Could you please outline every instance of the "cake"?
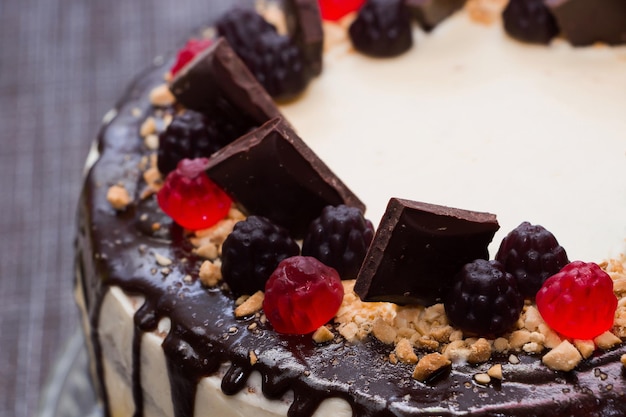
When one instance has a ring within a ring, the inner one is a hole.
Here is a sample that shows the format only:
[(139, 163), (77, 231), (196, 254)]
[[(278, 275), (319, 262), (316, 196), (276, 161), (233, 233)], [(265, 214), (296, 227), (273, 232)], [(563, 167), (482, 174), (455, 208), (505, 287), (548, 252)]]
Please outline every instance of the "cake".
[[(414, 45), (396, 58), (378, 59), (355, 52), (347, 36), (347, 19), (324, 24), (326, 41), (322, 66), (314, 67), (312, 81), (299, 96), (275, 104), (225, 42), (216, 38), (175, 76), (168, 75), (176, 58), (167, 57), (137, 78), (117, 107), (108, 113), (90, 159), (78, 215), (76, 298), (81, 311), (97, 390), (106, 416), (318, 416), (621, 416), (626, 414), (625, 274), (626, 133), (626, 48), (621, 46), (574, 47), (561, 38), (546, 45), (522, 44), (504, 33), (500, 19), (501, 1), (471, 1), (443, 21), (422, 18), (424, 28), (413, 27)], [(610, 275), (618, 301), (612, 328), (591, 340), (570, 339), (551, 330), (529, 299), (510, 331), (491, 337), (474, 336), (450, 325), (439, 294), (429, 301), (396, 293), (395, 302), (371, 300), (374, 266), (396, 249), (386, 238), (397, 222), (410, 229), (416, 222), (411, 213), (450, 220), (436, 229), (454, 228), (457, 219), (487, 234), (477, 245), (494, 257), (503, 239), (522, 222), (540, 223), (552, 232), (571, 260), (597, 261)], [(297, 239), (306, 234), (306, 224), (320, 212), (320, 200), (359, 208), (378, 230), (356, 281), (344, 280), (342, 304), (325, 326), (302, 335), (283, 335), (262, 312), (263, 293), (238, 294), (219, 279), (221, 245), (237, 222), (260, 213), (282, 221)], [(207, 171), (236, 201), (216, 226), (191, 233), (159, 209), (156, 193), (164, 180), (157, 168), (159, 137), (182, 107), (202, 108), (217, 90), (221, 112), (242, 111), (255, 127), (208, 158)], [(299, 196), (295, 201), (262, 181), (253, 182), (255, 172), (271, 175)], [(303, 186), (291, 177), (313, 178), (314, 186)], [(259, 162), (259, 166), (240, 165), (247, 157)], [(278, 165), (274, 153), (289, 156)], [(307, 53), (314, 57), (320, 50), (313, 47)]]

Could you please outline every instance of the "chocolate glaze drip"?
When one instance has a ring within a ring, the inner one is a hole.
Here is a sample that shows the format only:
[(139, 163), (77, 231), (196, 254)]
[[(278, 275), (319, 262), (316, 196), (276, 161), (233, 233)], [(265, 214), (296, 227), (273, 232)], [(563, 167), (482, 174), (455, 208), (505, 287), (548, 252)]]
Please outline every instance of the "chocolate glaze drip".
[[(255, 318), (234, 319), (235, 300), (226, 290), (203, 288), (196, 279), (190, 283), (182, 279), (188, 274), (195, 278), (199, 265), (179, 226), (164, 224), (165, 232), (154, 234), (138, 226), (138, 220), (144, 212), (150, 219), (161, 215), (154, 204), (140, 203), (116, 214), (105, 199), (108, 186), (121, 182), (137, 196), (141, 192), (139, 161), (147, 153), (138, 134), (141, 119), (131, 115), (134, 108), (147, 114), (152, 111), (147, 97), (152, 87), (162, 82), (164, 67), (158, 67), (139, 77), (120, 104), (117, 116), (102, 129), (98, 144), (101, 156), (88, 175), (80, 204), (79, 231), (77, 243), (79, 270), (84, 271), (84, 295), (92, 331), (89, 336), (94, 352), (101, 397), (108, 417), (108, 399), (103, 388), (104, 374), (98, 328), (101, 305), (109, 286), (118, 286), (128, 293), (144, 295), (146, 301), (135, 317), (135, 327), (133, 392), (137, 407), (136, 416), (142, 415), (139, 349), (144, 332), (154, 331), (161, 318), (170, 317), (171, 330), (163, 342), (176, 417), (192, 417), (198, 381), (203, 377), (217, 374), (222, 364), (232, 363), (222, 382), (223, 392), (231, 394), (241, 391), (253, 369), (262, 375), (262, 393), (269, 398), (279, 398), (291, 390), (295, 397), (287, 415), (293, 417), (310, 417), (324, 399), (336, 397), (345, 399), (351, 405), (355, 417), (416, 416), (487, 416), (626, 416), (626, 383), (619, 357), (626, 352), (624, 345), (610, 352), (598, 352), (571, 373), (553, 372), (542, 366), (538, 356), (520, 355), (520, 365), (510, 365), (505, 357), (496, 357), (482, 365), (454, 365), (449, 375), (427, 384), (411, 379), (412, 365), (392, 365), (386, 360), (392, 348), (372, 339), (356, 345), (337, 340), (321, 346), (315, 345), (310, 336), (286, 336), (277, 334), (268, 326), (258, 321), (256, 330), (247, 329)], [(473, 375), (488, 370), (495, 363), (505, 364), (503, 382), (481, 387), (473, 381)], [(168, 276), (156, 273), (153, 255), (157, 252), (175, 261)], [(250, 350), (256, 353), (258, 361), (252, 365), (249, 359)]]

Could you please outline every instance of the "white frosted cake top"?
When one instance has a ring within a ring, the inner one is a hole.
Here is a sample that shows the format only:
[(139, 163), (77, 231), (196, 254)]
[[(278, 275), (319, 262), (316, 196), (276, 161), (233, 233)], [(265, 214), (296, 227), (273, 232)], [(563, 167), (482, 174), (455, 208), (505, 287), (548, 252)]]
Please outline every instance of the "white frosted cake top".
[(621, 247), (626, 235), (626, 47), (604, 47), (574, 48), (561, 39), (548, 47), (523, 44), (505, 35), (500, 20), (489, 25), (475, 23), (464, 10), (440, 24), (430, 35), (415, 29), (415, 44), (409, 52), (394, 59), (371, 59), (353, 50), (348, 39), (334, 44), (324, 57), (324, 71), (298, 100), (281, 106), (281, 110), (303, 138), (368, 207), (367, 216), (377, 225), (391, 196), (497, 214), (501, 227), (490, 248), (492, 258), (503, 236), (523, 221), (540, 224), (553, 232), (572, 260), (600, 261)]

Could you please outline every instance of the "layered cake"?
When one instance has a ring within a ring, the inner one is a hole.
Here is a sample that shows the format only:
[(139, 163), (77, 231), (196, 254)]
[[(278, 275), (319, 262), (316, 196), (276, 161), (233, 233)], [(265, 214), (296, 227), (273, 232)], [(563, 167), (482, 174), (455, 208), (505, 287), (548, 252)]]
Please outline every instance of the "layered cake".
[(626, 64), (626, 11), (620, 1), (505, 1), (501, 0), (321, 2), (323, 21), (316, 1), (295, 0), (261, 5), (259, 12), (237, 8), (199, 30), (178, 54), (162, 58), (135, 81), (117, 107), (108, 113), (90, 158), (78, 216), (76, 297), (81, 311), (97, 390), (106, 417), (351, 416), (626, 416), (626, 278), (624, 248), (626, 233)]

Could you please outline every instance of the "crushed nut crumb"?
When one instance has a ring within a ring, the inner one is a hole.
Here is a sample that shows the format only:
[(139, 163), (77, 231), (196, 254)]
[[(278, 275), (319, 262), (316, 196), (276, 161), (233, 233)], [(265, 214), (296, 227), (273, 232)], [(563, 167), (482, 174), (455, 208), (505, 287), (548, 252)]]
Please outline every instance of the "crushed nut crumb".
[(240, 318), (252, 315), (261, 310), (262, 308), (264, 298), (264, 294), (262, 291), (258, 291), (249, 297), (241, 304), (235, 309), (235, 317)]
[(172, 264), (172, 260), (158, 253), (154, 253), (154, 256), (156, 261), (158, 265), (163, 266), (169, 266)]
[(148, 150), (157, 150), (159, 147), (159, 139), (158, 135), (154, 134), (150, 134), (144, 137), (144, 144)]
[(395, 340), (397, 334), (396, 330), (382, 319), (380, 319), (375, 321), (372, 329), (372, 333), (377, 339), (386, 344), (393, 344)]
[(574, 340), (574, 345), (578, 350), (584, 359), (588, 358), (592, 355), (595, 350), (595, 343), (591, 340)]
[(194, 249), (193, 252), (199, 256), (210, 260), (214, 260), (218, 258), (218, 246), (213, 243), (207, 243)]
[(439, 353), (432, 353), (426, 355), (419, 360), (414, 370), (413, 374), (413, 378), (419, 381), (423, 382), (430, 378), (434, 374), (442, 369), (451, 365), (451, 362), (446, 357)]
[(201, 264), (199, 274), (199, 278), (201, 282), (204, 286), (210, 287), (214, 287), (222, 280), (221, 269), (217, 265), (210, 261), (206, 261)]
[(479, 373), (474, 375), (474, 380), (478, 383), (482, 385), (486, 385), (490, 383), (491, 381), (491, 377), (486, 373)]
[(253, 350), (250, 350), (249, 353), (249, 360), (251, 365), (255, 365), (258, 361), (258, 358), (256, 354)]
[(569, 341), (565, 340), (561, 344), (544, 355), (541, 361), (552, 370), (569, 371), (575, 368), (579, 364), (582, 359), (581, 355), (574, 345), (572, 345)]
[(611, 348), (621, 343), (623, 341), (611, 332), (607, 331), (600, 335), (595, 338), (594, 341), (598, 348), (606, 350)]
[(325, 326), (321, 326), (314, 332), (312, 337), (315, 343), (322, 344), (333, 340), (334, 336), (332, 332)]
[(131, 197), (126, 188), (120, 185), (113, 185), (108, 189), (107, 196), (107, 200), (111, 205), (114, 209), (120, 211), (126, 209), (131, 202)]
[(465, 7), (468, 12), (470, 17), (474, 22), (486, 25), (494, 24), (499, 19), (504, 8), (508, 2), (507, 0), (468, 0)]
[(141, 137), (145, 138), (149, 135), (156, 133), (157, 129), (156, 128), (156, 123), (154, 117), (151, 116), (146, 118), (140, 127), (140, 133)]
[(401, 362), (409, 364), (414, 364), (418, 362), (418, 358), (413, 349), (411, 342), (407, 339), (403, 338), (396, 344), (395, 349), (395, 353), (397, 357)]
[(502, 365), (500, 364), (496, 364), (492, 366), (491, 366), (487, 372), (487, 375), (494, 379), (502, 380), (503, 378), (503, 374)]
[(150, 103), (155, 106), (162, 107), (166, 107), (175, 104), (175, 98), (171, 91), (166, 83), (164, 83), (157, 86), (152, 89), (149, 95)]
[(468, 362), (473, 363), (482, 363), (487, 361), (491, 356), (491, 345), (485, 338), (480, 338), (469, 346), (469, 351)]

